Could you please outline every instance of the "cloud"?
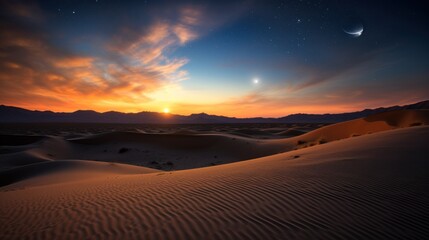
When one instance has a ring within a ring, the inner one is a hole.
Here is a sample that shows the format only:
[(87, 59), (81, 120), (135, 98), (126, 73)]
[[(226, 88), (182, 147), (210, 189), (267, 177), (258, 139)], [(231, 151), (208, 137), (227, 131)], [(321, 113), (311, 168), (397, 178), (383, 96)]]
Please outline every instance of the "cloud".
[(382, 54), (387, 49), (378, 49), (362, 53), (357, 53), (345, 49), (337, 51), (341, 54), (332, 54), (329, 59), (325, 62), (316, 66), (303, 63), (287, 63), (283, 66), (287, 69), (292, 69), (295, 73), (297, 79), (294, 81), (289, 89), (291, 91), (298, 91), (318, 86), (322, 84), (338, 80), (339, 79), (347, 79), (346, 75), (352, 74), (352, 72), (370, 63)]
[(111, 75), (123, 74), (124, 72), (141, 73), (146, 73), (162, 82), (166, 84), (173, 84), (187, 79), (187, 72), (181, 68), (190, 60), (183, 58), (172, 58), (168, 55), (177, 48), (197, 38), (198, 36), (196, 27), (201, 25), (202, 20), (200, 17), (203, 15), (200, 8), (187, 6), (178, 8), (178, 17), (174, 19), (161, 19), (155, 18), (151, 23), (151, 25), (143, 29), (138, 29), (131, 30), (126, 26), (120, 31), (123, 33), (116, 37), (114, 41), (108, 43), (107, 49), (109, 49), (118, 63), (115, 69), (117, 72)]
[(10, 1), (3, 1), (5, 2), (0, 2), (0, 6), (4, 9), (3, 13), (8, 16), (17, 19), (21, 18), (25, 20), (36, 22), (40, 22), (44, 20), (45, 19), (43, 15), (42, 11), (39, 6), (35, 3), (34, 2), (30, 2)]
[(130, 28), (123, 26), (111, 40), (105, 40), (102, 46), (93, 46), (94, 49), (101, 49), (102, 54), (98, 54), (87, 52), (83, 54), (72, 50), (74, 46), (58, 45), (52, 41), (55, 33), (45, 30), (44, 25), (48, 20), (44, 19), (40, 8), (34, 5), (9, 4), (3, 9), (10, 9), (9, 13), (0, 16), (0, 103), (40, 109), (61, 110), (61, 111), (85, 108), (100, 110), (120, 109), (126, 111), (142, 110), (142, 104), (152, 101), (148, 94), (161, 88), (187, 79), (187, 72), (181, 68), (190, 60), (183, 58), (171, 58), (169, 54), (178, 47), (191, 41), (198, 37), (196, 26), (200, 26), (202, 14), (199, 9), (191, 6), (181, 7), (174, 10), (178, 13), (176, 18), (169, 19), (153, 18), (140, 29)]
[(175, 26), (174, 26), (173, 30), (177, 37), (178, 37), (179, 41), (182, 45), (191, 40), (194, 40), (197, 36), (197, 34), (184, 25), (180, 24)]

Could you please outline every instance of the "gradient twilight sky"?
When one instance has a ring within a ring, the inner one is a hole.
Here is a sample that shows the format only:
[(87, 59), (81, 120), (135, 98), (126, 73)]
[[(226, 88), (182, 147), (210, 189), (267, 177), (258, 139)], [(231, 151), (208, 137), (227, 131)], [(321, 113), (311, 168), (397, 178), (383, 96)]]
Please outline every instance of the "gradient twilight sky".
[[(160, 112), (168, 107), (174, 114), (204, 113), (242, 117), (267, 116), (277, 117), (299, 112), (311, 113), (344, 112), (389, 105), (406, 104), (429, 99), (429, 9), (423, 1), (323, 1), (134, 1), (90, 0), (84, 1), (0, 1), (0, 104), (16, 106), (34, 110), (73, 111), (80, 109), (129, 112), (152, 111)], [(362, 36), (357, 37), (343, 31), (355, 26), (363, 26)]]

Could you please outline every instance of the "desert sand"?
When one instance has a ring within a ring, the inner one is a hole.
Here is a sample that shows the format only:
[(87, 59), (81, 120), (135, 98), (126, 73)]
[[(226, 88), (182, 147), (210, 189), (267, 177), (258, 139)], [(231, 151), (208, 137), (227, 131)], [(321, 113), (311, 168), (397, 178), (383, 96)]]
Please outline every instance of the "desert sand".
[(232, 128), (188, 129), (177, 128), (161, 132), (155, 130), (113, 131), (85, 135), (68, 132), (63, 135), (2, 135), (0, 152), (0, 239), (281, 239), (428, 239), (429, 193), (429, 110), (400, 110), (326, 126), (299, 126), (284, 128), (271, 127), (264, 129)]

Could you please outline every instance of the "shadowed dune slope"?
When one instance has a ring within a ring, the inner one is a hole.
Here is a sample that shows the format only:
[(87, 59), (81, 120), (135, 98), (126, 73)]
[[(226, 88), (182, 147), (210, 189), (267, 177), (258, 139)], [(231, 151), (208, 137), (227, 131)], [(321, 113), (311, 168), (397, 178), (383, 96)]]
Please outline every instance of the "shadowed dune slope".
[(290, 129), (276, 133), (276, 135), (285, 136), (289, 137), (298, 136), (303, 134), (307, 132), (306, 131), (294, 129)]
[[(46, 156), (40, 154), (36, 151), (32, 150), (26, 150), (24, 151), (16, 152), (0, 155), (0, 172), (6, 170), (17, 167), (32, 164), (49, 161), (53, 160)], [(1, 178), (1, 173), (0, 176)]]
[(45, 137), (41, 136), (31, 136), (11, 135), (0, 135), (0, 146), (15, 146), (31, 144), (39, 141), (43, 139)]
[(27, 165), (14, 168), (0, 172), (0, 187), (18, 182), (23, 182), (19, 184), (27, 186), (25, 187), (36, 185), (55, 184), (72, 181), (80, 181), (84, 179), (101, 177), (105, 178), (108, 176), (113, 176), (119, 174), (141, 174), (158, 172), (158, 170), (135, 166), (116, 163), (110, 163), (90, 161), (80, 160), (62, 160), (60, 161), (46, 161)]
[(2, 213), (0, 239), (21, 239), (25, 238), (48, 239), (255, 239), (427, 239), (429, 235), (427, 225), (429, 213), (429, 179), (428, 172), (429, 168), (427, 142), (429, 138), (429, 126), (421, 126), (371, 134), (252, 160), (212, 167), (171, 172), (153, 173), (137, 175), (118, 175), (114, 178), (95, 179), (34, 187), (19, 183), (0, 188), (0, 209)]
[(101, 134), (88, 137), (70, 140), (71, 146), (75, 149), (71, 156), (72, 158), (119, 162), (144, 166), (149, 167), (163, 167), (168, 162), (172, 164), (171, 166), (162, 168), (165, 170), (178, 170), (202, 167), (228, 163), (260, 157), (283, 152), (292, 148), (291, 144), (282, 142), (247, 138), (226, 134), (148, 134), (129, 132), (113, 132), (111, 133)]

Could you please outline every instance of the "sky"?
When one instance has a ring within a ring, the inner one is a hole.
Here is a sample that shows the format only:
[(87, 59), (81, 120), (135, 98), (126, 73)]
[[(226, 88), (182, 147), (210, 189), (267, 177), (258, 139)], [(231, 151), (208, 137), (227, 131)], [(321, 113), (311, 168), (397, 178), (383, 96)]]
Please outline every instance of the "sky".
[(296, 113), (340, 113), (384, 106), (407, 104), (429, 99), (429, 9), (423, 1), (323, 1), (150, 1), (89, 0), (85, 1), (0, 1), (0, 104), (21, 107), (33, 110), (48, 110), (66, 112), (87, 109), (103, 112), (108, 111), (134, 112), (149, 111), (160, 112), (167, 108), (174, 114), (204, 113), (240, 117), (278, 117)]

